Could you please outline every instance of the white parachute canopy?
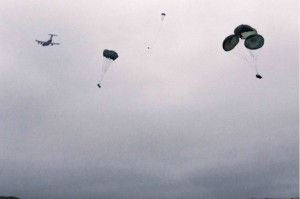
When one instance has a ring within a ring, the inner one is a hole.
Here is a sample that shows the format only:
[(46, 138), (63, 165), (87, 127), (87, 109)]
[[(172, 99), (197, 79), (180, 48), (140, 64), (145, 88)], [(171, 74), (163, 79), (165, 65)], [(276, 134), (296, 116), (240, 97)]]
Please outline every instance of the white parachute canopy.
[(103, 57), (102, 68), (101, 72), (100, 79), (99, 83), (97, 84), (100, 89), (101, 87), (102, 80), (103, 80), (105, 75), (108, 70), (110, 65), (118, 58), (118, 54), (114, 51), (113, 50), (109, 50), (105, 49), (103, 52)]

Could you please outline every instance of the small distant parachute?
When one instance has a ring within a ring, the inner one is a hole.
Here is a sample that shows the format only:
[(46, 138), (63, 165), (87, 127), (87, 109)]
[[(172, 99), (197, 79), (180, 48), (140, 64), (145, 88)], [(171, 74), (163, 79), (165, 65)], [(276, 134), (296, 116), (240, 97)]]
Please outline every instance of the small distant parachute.
[[(223, 48), (225, 52), (232, 51), (239, 54), (236, 55), (246, 61), (249, 65), (255, 68), (256, 72), (256, 77), (260, 79), (262, 78), (262, 76), (258, 74), (257, 60), (258, 52), (257, 50), (261, 48), (264, 44), (264, 38), (261, 34), (260, 36), (255, 29), (248, 25), (243, 24), (238, 26), (234, 29), (234, 34), (228, 36), (224, 39), (223, 44)], [(244, 44), (243, 46), (239, 45), (239, 39), (240, 39), (244, 40)], [(233, 49), (237, 46), (239, 46), (239, 49)]]
[(166, 16), (166, 14), (165, 13), (161, 13), (161, 21), (160, 26), (156, 35), (151, 45), (151, 47), (149, 46), (148, 45), (148, 49), (152, 48), (155, 44), (159, 36), (159, 34), (162, 28), (162, 24)]
[(161, 13), (161, 21), (163, 21), (166, 15), (165, 13)]
[(113, 62), (114, 61), (118, 58), (118, 56), (117, 52), (113, 51), (114, 50), (109, 50), (105, 49), (103, 52), (103, 56), (102, 69), (99, 83), (97, 85), (100, 89), (101, 87), (101, 83), (105, 75), (108, 70), (109, 67)]

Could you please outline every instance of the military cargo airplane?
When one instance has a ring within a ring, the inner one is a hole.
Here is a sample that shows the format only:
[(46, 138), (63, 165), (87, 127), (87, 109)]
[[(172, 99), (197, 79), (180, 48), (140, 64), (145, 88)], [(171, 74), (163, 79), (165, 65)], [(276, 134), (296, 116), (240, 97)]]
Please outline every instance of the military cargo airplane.
[(59, 36), (54, 34), (48, 34), (50, 35), (50, 39), (48, 41), (44, 41), (36, 40), (37, 43), (42, 45), (43, 46), (47, 46), (51, 45), (51, 46), (55, 45), (59, 45), (59, 43), (52, 43), (52, 37), (55, 36)]

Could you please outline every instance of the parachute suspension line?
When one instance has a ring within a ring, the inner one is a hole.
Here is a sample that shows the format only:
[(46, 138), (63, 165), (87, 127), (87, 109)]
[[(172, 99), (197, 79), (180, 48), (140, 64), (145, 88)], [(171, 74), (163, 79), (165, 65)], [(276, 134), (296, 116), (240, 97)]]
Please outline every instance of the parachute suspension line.
[(246, 62), (248, 62), (247, 57), (247, 56), (244, 51), (244, 49), (242, 45), (243, 44), (238, 43), (240, 44), (237, 44), (237, 48), (232, 51), (234, 55), (241, 59), (245, 61)]
[(248, 50), (244, 48), (242, 49), (243, 55), (244, 53), (245, 60), (249, 65), (247, 66), (251, 66), (252, 69), (253, 65), (255, 69), (255, 66), (251, 55), (249, 51), (250, 50)]
[(148, 49), (152, 48), (156, 43), (158, 38), (161, 31), (163, 22), (166, 16), (166, 14), (165, 13), (161, 13), (161, 22), (158, 30), (151, 45), (153, 45), (151, 47), (149, 46), (148, 45)]
[(102, 65), (102, 69), (99, 83), (100, 85), (103, 79), (104, 79), (105, 75), (108, 70), (110, 65), (112, 64), (113, 60), (111, 59), (109, 59), (105, 57), (103, 57)]
[(103, 63), (102, 72), (105, 73), (107, 72), (110, 65), (111, 65), (113, 61), (114, 60), (103, 57)]
[(242, 48), (242, 51), (246, 61), (247, 62), (251, 64), (251, 59), (252, 61), (251, 56), (249, 50), (248, 50), (244, 48)]
[(244, 49), (244, 53), (248, 55), (246, 55), (247, 57), (247, 62), (249, 63), (249, 67), (250, 65), (256, 72), (257, 73), (258, 73), (257, 68), (257, 61), (256, 57), (252, 51), (248, 49)]
[(254, 51), (253, 53), (253, 50), (250, 50), (246, 48), (245, 49), (242, 43), (239, 43), (237, 46), (237, 48), (233, 50), (233, 54), (235, 54), (235, 56), (244, 61), (248, 64), (247, 65), (254, 69), (256, 72), (257, 73), (258, 73), (257, 62), (257, 57)]
[(249, 49), (247, 49), (251, 57), (252, 61), (252, 65), (253, 65), (255, 69), (257, 74), (258, 74), (258, 67), (257, 62), (259, 54), (259, 49), (254, 51)]
[(163, 21), (161, 21), (159, 28), (156, 34), (152, 43), (152, 46), (149, 46), (148, 49), (153, 48), (153, 47), (155, 44), (159, 36), (160, 31), (161, 33), (162, 25)]

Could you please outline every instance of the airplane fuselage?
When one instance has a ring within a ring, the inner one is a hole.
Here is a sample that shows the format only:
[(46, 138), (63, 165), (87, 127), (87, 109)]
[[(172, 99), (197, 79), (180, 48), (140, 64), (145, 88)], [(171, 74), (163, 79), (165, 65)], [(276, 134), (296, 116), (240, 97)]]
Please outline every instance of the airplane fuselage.
[(42, 44), (42, 46), (47, 46), (51, 44), (52, 42), (51, 38), (50, 40), (47, 41)]

